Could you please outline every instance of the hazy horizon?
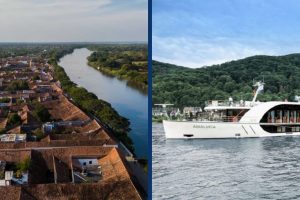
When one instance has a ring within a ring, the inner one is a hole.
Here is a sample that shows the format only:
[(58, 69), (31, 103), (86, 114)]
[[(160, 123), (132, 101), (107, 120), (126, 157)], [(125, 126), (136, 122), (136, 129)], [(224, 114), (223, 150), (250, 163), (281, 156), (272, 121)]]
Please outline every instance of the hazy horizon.
[(27, 0), (29, 1), (15, 0), (9, 1), (5, 0), (0, 0), (0, 43), (61, 43), (63, 42), (74, 43), (78, 42), (83, 43), (122, 42), (147, 42), (148, 38), (148, 0), (131, 0), (129, 1), (119, 0)]
[(57, 44), (61, 43), (78, 44), (84, 44), (88, 43), (95, 44), (145, 44), (143, 43), (147, 44), (149, 42), (147, 41), (102, 41), (86, 41), (88, 42), (80, 41), (41, 41), (37, 42), (31, 41), (23, 41), (17, 42), (13, 41), (3, 42), (0, 41), (0, 44), (53, 44), (57, 43)]

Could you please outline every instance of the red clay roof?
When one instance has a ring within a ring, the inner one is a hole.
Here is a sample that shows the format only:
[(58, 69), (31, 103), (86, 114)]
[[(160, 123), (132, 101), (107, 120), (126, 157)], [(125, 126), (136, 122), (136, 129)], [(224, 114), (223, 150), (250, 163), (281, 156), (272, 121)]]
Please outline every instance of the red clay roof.
[[(0, 194), (0, 200), (5, 199), (18, 199), (22, 200), (35, 199), (45, 199), (54, 200), (58, 199), (62, 200), (73, 199), (124, 199), (140, 200), (141, 198), (132, 181), (123, 161), (116, 148), (98, 147), (71, 147), (69, 148), (39, 149), (40, 150), (20, 150), (0, 151), (0, 160), (5, 160), (8, 162), (20, 162), (30, 155), (31, 159), (31, 166), (29, 172), (29, 176), (28, 185), (0, 187), (0, 192), (6, 196)], [(70, 172), (72, 164), (72, 157), (85, 157), (87, 156), (98, 157), (102, 172), (102, 179), (97, 183), (91, 183), (75, 184), (71, 183)], [(58, 184), (54, 184), (54, 178), (55, 176)]]

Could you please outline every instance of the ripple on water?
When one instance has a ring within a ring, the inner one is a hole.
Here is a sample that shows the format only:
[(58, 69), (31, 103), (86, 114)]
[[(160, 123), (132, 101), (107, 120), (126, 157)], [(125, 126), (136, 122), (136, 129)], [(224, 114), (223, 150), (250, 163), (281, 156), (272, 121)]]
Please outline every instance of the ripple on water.
[(153, 150), (153, 199), (300, 199), (300, 137), (282, 137), (247, 139), (189, 140), (165, 140), (162, 124), (153, 124), (153, 134), (152, 138)]

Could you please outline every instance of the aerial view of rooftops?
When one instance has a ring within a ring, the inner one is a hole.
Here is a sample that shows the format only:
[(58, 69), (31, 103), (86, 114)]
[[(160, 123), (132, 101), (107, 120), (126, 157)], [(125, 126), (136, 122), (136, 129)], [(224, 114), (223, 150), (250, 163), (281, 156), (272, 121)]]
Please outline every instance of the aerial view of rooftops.
[[(1, 199), (37, 200), (46, 199), (147, 199), (148, 195), (147, 175), (148, 171), (148, 100), (147, 90), (148, 86), (147, 19), (147, 1), (77, 1), (48, 1), (38, 2), (31, 0), (25, 3), (19, 1), (0, 1), (0, 7), (7, 7), (6, 11), (1, 12), (1, 18), (11, 18), (9, 22), (0, 20), (0, 27), (7, 27), (0, 34), (0, 183)], [(49, 13), (44, 13), (45, 8), (54, 11)]]

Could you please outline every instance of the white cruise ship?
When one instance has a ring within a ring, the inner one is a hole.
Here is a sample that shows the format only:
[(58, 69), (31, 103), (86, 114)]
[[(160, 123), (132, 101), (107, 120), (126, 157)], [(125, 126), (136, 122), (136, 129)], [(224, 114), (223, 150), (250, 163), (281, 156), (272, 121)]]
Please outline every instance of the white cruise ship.
[(296, 102), (256, 102), (257, 95), (263, 90), (264, 83), (258, 82), (254, 85), (256, 88), (255, 94), (252, 101), (241, 101), (236, 103), (230, 98), (228, 102), (212, 101), (204, 108), (205, 112), (201, 118), (195, 121), (175, 121), (167, 120), (163, 121), (166, 138), (172, 138), (176, 139), (187, 138), (236, 138), (259, 137), (284, 136), (289, 135), (300, 135), (300, 103)]

